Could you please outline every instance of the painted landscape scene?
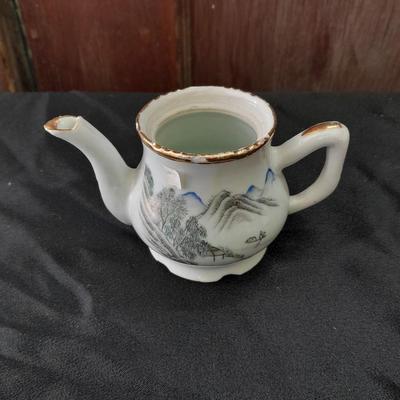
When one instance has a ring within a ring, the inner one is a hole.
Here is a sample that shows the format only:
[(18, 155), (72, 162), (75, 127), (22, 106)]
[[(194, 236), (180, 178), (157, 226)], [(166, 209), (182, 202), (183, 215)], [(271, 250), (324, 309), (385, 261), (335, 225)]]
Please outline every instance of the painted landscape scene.
[[(237, 229), (237, 225), (244, 222), (251, 222), (255, 218), (265, 216), (269, 208), (278, 206), (275, 200), (265, 196), (267, 186), (273, 184), (275, 177), (271, 168), (266, 172), (265, 185), (263, 189), (251, 185), (245, 194), (233, 194), (226, 190), (222, 190), (205, 203), (196, 192), (184, 192), (172, 186), (166, 186), (159, 192), (154, 192), (154, 179), (150, 169), (145, 165), (145, 170), (140, 205), (139, 214), (145, 230), (144, 234), (151, 247), (160, 254), (180, 262), (190, 264), (203, 264), (207, 265), (227, 259), (243, 259), (245, 255), (233, 250), (228, 246), (221, 245), (221, 238), (226, 238), (232, 235), (232, 230)], [(259, 246), (267, 236), (264, 231), (257, 231), (243, 242), (243, 249), (247, 246)]]

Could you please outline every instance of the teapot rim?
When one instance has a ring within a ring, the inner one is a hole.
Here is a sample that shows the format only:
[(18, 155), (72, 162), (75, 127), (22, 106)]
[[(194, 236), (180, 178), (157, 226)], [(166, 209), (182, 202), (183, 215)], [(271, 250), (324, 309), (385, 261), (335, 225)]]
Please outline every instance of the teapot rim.
[[(277, 123), (276, 112), (270, 104), (260, 97), (252, 93), (238, 89), (221, 86), (191, 86), (186, 88), (177, 90), (162, 94), (147, 102), (138, 112), (136, 118), (136, 130), (143, 144), (156, 153), (166, 158), (176, 161), (189, 162), (199, 164), (211, 164), (236, 160), (249, 156), (271, 141), (275, 133)], [(198, 153), (180, 152), (161, 145), (149, 137), (142, 128), (141, 123), (141, 118), (144, 112), (148, 107), (164, 97), (182, 92), (191, 90), (206, 89), (208, 88), (217, 89), (221, 89), (229, 91), (233, 91), (242, 95), (255, 97), (257, 102), (261, 103), (272, 116), (272, 127), (252, 144), (235, 150), (208, 154), (206, 153)]]

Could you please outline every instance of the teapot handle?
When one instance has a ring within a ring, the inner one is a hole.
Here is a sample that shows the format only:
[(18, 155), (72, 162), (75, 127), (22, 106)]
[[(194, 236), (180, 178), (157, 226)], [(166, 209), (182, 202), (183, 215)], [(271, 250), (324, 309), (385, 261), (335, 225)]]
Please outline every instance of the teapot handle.
[(331, 194), (335, 189), (339, 182), (349, 141), (349, 132), (346, 126), (337, 121), (321, 122), (313, 126), (300, 133), (283, 144), (272, 148), (273, 150), (278, 170), (283, 169), (297, 162), (309, 154), (323, 147), (327, 147), (325, 163), (319, 176), (308, 188), (297, 194), (289, 196), (289, 214), (291, 214), (311, 206), (321, 201)]

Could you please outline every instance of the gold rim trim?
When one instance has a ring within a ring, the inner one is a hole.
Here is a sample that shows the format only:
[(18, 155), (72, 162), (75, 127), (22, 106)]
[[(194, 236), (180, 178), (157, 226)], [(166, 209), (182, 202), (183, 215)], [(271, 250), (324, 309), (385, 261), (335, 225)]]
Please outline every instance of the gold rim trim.
[[(225, 162), (242, 158), (252, 154), (269, 142), (270, 142), (274, 135), (276, 128), (277, 121), (276, 114), (273, 108), (264, 100), (250, 92), (245, 92), (239, 89), (233, 89), (239, 92), (253, 96), (265, 102), (267, 108), (271, 111), (273, 120), (273, 126), (265, 135), (252, 144), (234, 151), (224, 152), (212, 154), (178, 152), (160, 145), (153, 141), (145, 134), (141, 128), (139, 120), (142, 113), (151, 103), (158, 100), (159, 98), (178, 91), (171, 92), (164, 94), (158, 96), (147, 103), (141, 108), (136, 117), (136, 130), (142, 142), (149, 148), (162, 156), (172, 160), (186, 162), (190, 162), (198, 164), (209, 164)], [(220, 86), (221, 88), (230, 89), (234, 88), (228, 88)]]
[[(57, 131), (70, 131), (74, 129), (76, 125), (78, 117), (73, 115), (63, 115), (55, 117), (48, 121), (43, 125), (44, 129), (48, 130)], [(76, 120), (73, 127), (71, 128), (59, 128), (58, 125), (60, 119), (64, 118), (66, 117), (72, 117), (76, 119)]]
[(340, 122), (336, 121), (326, 121), (328, 122), (324, 122), (316, 124), (308, 128), (304, 131), (302, 132), (301, 136), (308, 136), (313, 134), (319, 132), (326, 130), (338, 128), (342, 128), (343, 126)]

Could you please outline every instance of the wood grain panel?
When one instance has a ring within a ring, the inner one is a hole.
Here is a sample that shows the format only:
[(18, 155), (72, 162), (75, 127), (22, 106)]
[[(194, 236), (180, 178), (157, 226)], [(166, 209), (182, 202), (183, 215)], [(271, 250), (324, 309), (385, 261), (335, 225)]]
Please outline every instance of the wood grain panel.
[(178, 12), (177, 15), (178, 37), (179, 49), (179, 61), (181, 73), (181, 87), (191, 86), (191, 74), (192, 70), (191, 57), (192, 42), (191, 13), (191, 0), (178, 0), (177, 5)]
[(181, 72), (178, 63), (176, 16), (176, 0), (103, 0), (99, 1), (79, 0), (19, 0), (28, 42), (31, 50), (35, 76), (39, 90), (71, 90), (138, 91), (163, 91), (173, 89), (179, 85)]
[(207, 0), (198, 0), (192, 2), (192, 79), (194, 84), (214, 84), (239, 87), (250, 90), (400, 90), (400, 0)]
[(0, 91), (10, 91), (12, 92), (24, 90), (34, 90), (34, 84), (32, 79), (28, 56), (25, 47), (23, 33), (20, 26), (17, 10), (12, 0), (0, 0)]

